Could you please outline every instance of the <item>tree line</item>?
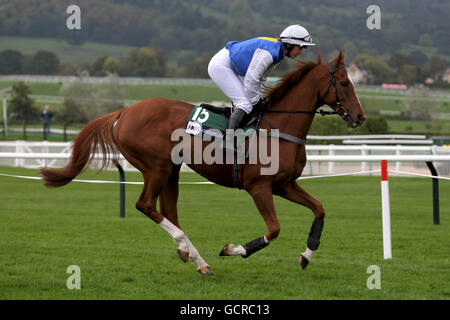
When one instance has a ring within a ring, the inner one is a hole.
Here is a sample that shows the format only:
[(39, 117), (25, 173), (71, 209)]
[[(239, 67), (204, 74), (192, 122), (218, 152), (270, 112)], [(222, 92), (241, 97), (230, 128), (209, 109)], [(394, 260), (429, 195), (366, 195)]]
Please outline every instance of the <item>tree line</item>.
[(367, 84), (396, 83), (410, 85), (419, 84), (423, 84), (428, 78), (432, 79), (432, 82), (442, 86), (449, 86), (442, 79), (444, 73), (449, 65), (448, 61), (437, 55), (433, 55), (429, 59), (424, 55), (419, 53), (409, 55), (397, 52), (394, 52), (386, 62), (378, 57), (374, 57), (367, 54), (358, 55), (352, 60), (356, 65), (367, 74)]
[[(368, 3), (360, 0), (324, 0), (320, 1), (294, 0), (275, 1), (271, 0), (188, 0), (151, 0), (76, 0), (72, 1), (50, 0), (45, 1), (15, 0), (0, 0), (0, 34), (4, 35), (28, 37), (42, 37), (64, 39), (75, 45), (88, 41), (128, 45), (135, 47), (152, 47), (171, 55), (174, 51), (189, 50), (199, 55), (204, 52), (217, 51), (231, 40), (242, 40), (257, 36), (277, 36), (289, 24), (298, 23), (305, 25), (325, 53), (349, 48), (353, 56), (363, 53), (374, 56), (399, 51), (406, 45), (418, 45), (425, 53), (430, 49), (436, 49), (439, 54), (450, 55), (448, 43), (448, 17), (450, 13), (450, 2), (439, 0), (416, 1), (404, 0), (391, 1), (387, 0), (379, 0), (375, 2), (381, 8), (382, 18), (381, 30), (368, 30), (366, 24)], [(78, 4), (82, 10), (81, 30), (68, 30), (65, 23), (67, 18), (66, 9), (69, 4)]]
[(78, 75), (82, 72), (87, 72), (91, 76), (106, 76), (109, 74), (115, 74), (124, 77), (177, 77), (204, 78), (208, 77), (207, 70), (207, 66), (211, 57), (213, 56), (214, 52), (204, 53), (197, 57), (191, 57), (183, 64), (177, 68), (169, 66), (167, 57), (157, 50), (153, 48), (146, 47), (131, 50), (119, 59), (112, 56), (100, 56), (89, 62), (84, 62), (74, 66), (67, 62), (61, 61), (53, 52), (47, 51), (39, 51), (34, 54), (24, 54), (16, 50), (7, 49), (0, 52), (0, 74), (7, 75), (19, 75), (23, 74), (30, 75)]

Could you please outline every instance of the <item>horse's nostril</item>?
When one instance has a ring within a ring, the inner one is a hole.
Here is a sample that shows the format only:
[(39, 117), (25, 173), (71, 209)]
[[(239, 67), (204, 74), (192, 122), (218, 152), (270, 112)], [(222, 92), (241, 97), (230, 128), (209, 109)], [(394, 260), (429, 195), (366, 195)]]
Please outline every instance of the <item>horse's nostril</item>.
[(366, 118), (365, 117), (363, 114), (358, 114), (357, 118), (361, 123), (365, 121)]

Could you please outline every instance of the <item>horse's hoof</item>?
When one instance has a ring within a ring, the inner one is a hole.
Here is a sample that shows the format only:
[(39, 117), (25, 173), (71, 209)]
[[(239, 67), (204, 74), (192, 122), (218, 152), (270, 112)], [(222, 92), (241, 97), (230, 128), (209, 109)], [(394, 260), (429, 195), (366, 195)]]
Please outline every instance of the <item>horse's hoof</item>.
[(198, 269), (198, 272), (202, 275), (214, 275), (210, 267), (208, 266), (204, 267), (202, 267)]
[(299, 256), (299, 260), (300, 266), (301, 266), (303, 270), (307, 267), (310, 261), (304, 256), (302, 255)]
[(185, 262), (185, 263), (189, 261), (189, 252), (186, 252), (179, 249), (177, 249), (177, 254), (180, 259), (184, 262)]
[(219, 256), (229, 256), (228, 252), (229, 246), (232, 244), (228, 244), (224, 246), (224, 247), (219, 254)]

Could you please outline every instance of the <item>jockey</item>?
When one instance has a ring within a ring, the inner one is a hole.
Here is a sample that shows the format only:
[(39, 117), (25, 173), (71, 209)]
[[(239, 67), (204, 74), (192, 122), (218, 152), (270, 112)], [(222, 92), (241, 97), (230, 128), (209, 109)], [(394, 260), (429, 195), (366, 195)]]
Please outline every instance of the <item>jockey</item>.
[(291, 25), (284, 30), (278, 38), (260, 37), (241, 42), (235, 41), (228, 42), (225, 48), (221, 49), (211, 60), (208, 67), (208, 72), (211, 78), (216, 84), (230, 99), (235, 107), (230, 118), (228, 129), (235, 129), (239, 127), (244, 116), (252, 111), (253, 107), (256, 106), (264, 108), (263, 91), (268, 71), (272, 69), (286, 56), (293, 59), (297, 57), (301, 52), (309, 46), (313, 46), (312, 39), (308, 31), (303, 27), (299, 25)]

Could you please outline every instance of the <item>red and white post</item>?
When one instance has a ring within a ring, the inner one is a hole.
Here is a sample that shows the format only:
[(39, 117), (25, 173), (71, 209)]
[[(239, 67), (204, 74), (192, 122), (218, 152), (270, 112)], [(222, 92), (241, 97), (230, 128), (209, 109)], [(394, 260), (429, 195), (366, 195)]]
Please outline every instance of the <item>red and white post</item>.
[(382, 206), (382, 216), (383, 238), (383, 245), (384, 259), (392, 259), (391, 238), (390, 208), (389, 191), (388, 173), (387, 168), (388, 170), (388, 165), (387, 160), (381, 160), (381, 184)]

